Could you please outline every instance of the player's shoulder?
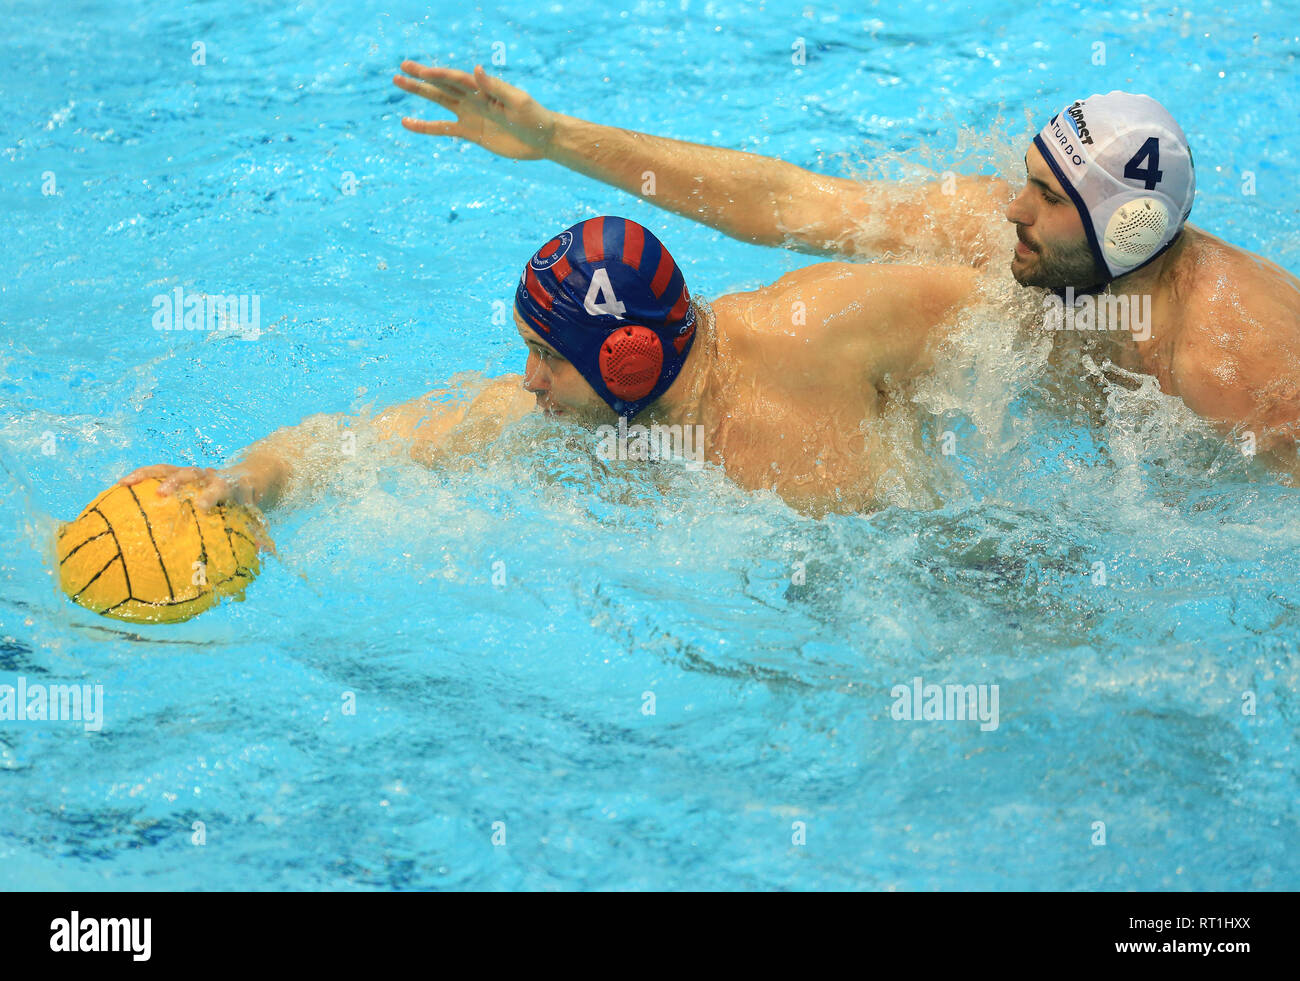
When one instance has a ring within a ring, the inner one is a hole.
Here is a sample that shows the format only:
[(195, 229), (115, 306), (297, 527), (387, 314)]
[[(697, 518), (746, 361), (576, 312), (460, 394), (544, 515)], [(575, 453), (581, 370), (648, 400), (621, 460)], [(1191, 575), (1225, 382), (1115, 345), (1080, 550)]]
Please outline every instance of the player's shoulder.
[(382, 439), (398, 437), (425, 440), (435, 438), (470, 418), (494, 416), (508, 420), (525, 414), (532, 409), (534, 400), (523, 388), (521, 375), (509, 375), (487, 378), (478, 373), (467, 372), (452, 377), (445, 386), (403, 403), (389, 407), (377, 415), (374, 422), (377, 435)]
[(1230, 348), (1247, 357), (1258, 355), (1273, 358), (1285, 351), (1300, 351), (1300, 287), (1282, 269), (1265, 267), (1261, 258), (1237, 249), (1230, 254), (1216, 251), (1185, 271), (1178, 279), (1176, 312), (1180, 322), (1180, 345), (1189, 349)]
[(531, 409), (535, 401), (534, 397), (527, 392), (523, 386), (523, 376), (518, 374), (509, 374), (486, 380), (475, 396), (471, 404), (471, 410), (494, 409), (521, 409), (525, 411)]
[(1180, 321), (1173, 356), (1173, 369), (1179, 391), (1193, 408), (1212, 405), (1222, 406), (1229, 417), (1239, 414), (1262, 399), (1300, 387), (1300, 314), (1274, 296), (1246, 288), (1243, 282), (1205, 278), (1183, 292), (1178, 313)]
[(888, 319), (917, 314), (936, 316), (955, 304), (967, 301), (974, 295), (985, 272), (968, 265), (824, 262), (788, 273), (766, 289), (744, 295), (744, 307), (755, 326), (769, 322), (785, 327), (802, 319), (837, 320)]
[(829, 261), (816, 263), (784, 274), (771, 285), (743, 295), (761, 299), (793, 295), (810, 296), (833, 295), (837, 290), (858, 293), (878, 288), (893, 291), (925, 291), (930, 288), (955, 284), (966, 286), (973, 284), (981, 275), (979, 271), (968, 265), (918, 264), (886, 262), (863, 262)]
[(888, 283), (897, 276), (896, 267), (866, 263), (833, 261), (815, 263), (787, 272), (773, 282), (752, 291), (729, 294), (715, 300), (712, 305), (719, 327), (723, 330), (734, 324), (760, 335), (773, 334), (795, 337), (816, 332), (832, 315), (878, 308), (882, 297), (889, 295)]
[(715, 307), (719, 304), (730, 306), (769, 301), (789, 293), (801, 293), (823, 287), (828, 283), (855, 277), (869, 276), (874, 264), (845, 261), (816, 261), (786, 272), (770, 283), (765, 283), (748, 290), (736, 290), (718, 297), (713, 303)]
[(454, 374), (443, 387), (431, 391), (412, 401), (411, 405), (421, 405), (431, 408), (442, 406), (462, 405), (466, 406), (502, 404), (508, 403), (520, 396), (528, 397), (522, 386), (523, 375), (515, 374), (489, 377), (477, 372), (468, 371)]

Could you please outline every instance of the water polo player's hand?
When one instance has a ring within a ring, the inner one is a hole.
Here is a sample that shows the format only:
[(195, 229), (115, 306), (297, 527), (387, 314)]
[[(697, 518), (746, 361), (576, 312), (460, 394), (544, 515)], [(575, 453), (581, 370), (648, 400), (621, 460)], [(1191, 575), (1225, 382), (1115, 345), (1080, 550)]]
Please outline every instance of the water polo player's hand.
[(164, 464), (158, 464), (137, 469), (119, 480), (120, 484), (128, 486), (153, 478), (161, 480), (158, 492), (161, 496), (170, 496), (185, 486), (192, 491), (195, 506), (201, 510), (207, 510), (221, 503), (231, 502), (255, 507), (255, 494), (250, 480), (245, 476), (215, 470), (211, 468), (181, 467)]
[(473, 74), (455, 69), (427, 66), (408, 60), (401, 64), (402, 71), (413, 77), (394, 76), (393, 81), (397, 87), (430, 100), (456, 114), (456, 121), (434, 121), (403, 117), (402, 125), (413, 132), (442, 136), (458, 137), (475, 143), (496, 154), (513, 159), (539, 159), (546, 156), (555, 124), (553, 113), (543, 107), (524, 91), (486, 73), (481, 66), (476, 66)]

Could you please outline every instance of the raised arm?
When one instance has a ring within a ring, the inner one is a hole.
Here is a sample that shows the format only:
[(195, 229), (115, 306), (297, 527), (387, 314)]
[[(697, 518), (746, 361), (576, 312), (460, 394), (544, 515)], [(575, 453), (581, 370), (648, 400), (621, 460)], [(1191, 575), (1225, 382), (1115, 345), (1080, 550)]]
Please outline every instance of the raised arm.
[(743, 241), (825, 255), (884, 257), (904, 254), (941, 256), (979, 266), (997, 250), (986, 238), (989, 221), (1010, 198), (1010, 187), (994, 178), (957, 177), (909, 188), (889, 182), (862, 182), (818, 174), (774, 158), (664, 138), (592, 123), (545, 109), (524, 91), (476, 68), (474, 74), (405, 61), (394, 83), (455, 113), (456, 121), (403, 118), (403, 126), (415, 132), (466, 139), (497, 154), (516, 159), (549, 159)]

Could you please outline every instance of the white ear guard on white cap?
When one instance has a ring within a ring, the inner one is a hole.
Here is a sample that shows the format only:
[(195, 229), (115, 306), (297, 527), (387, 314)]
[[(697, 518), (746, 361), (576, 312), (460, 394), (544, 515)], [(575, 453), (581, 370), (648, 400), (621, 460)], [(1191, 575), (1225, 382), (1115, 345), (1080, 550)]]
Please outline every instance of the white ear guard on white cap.
[(1115, 91), (1076, 102), (1051, 119), (1033, 141), (1081, 215), (1091, 250), (1113, 279), (1151, 261), (1172, 242), (1190, 214), (1196, 189), (1192, 157), (1182, 130), (1165, 109), (1152, 98)]

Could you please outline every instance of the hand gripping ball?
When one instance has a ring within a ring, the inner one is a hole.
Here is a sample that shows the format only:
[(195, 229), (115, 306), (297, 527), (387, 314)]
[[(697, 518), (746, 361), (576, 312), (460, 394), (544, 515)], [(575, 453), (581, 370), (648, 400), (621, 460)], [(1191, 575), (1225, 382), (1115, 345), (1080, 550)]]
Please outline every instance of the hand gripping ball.
[(172, 623), (186, 620), (214, 606), (222, 596), (242, 600), (244, 589), (260, 571), (259, 546), (271, 548), (259, 511), (235, 504), (222, 504), (201, 512), (185, 495), (158, 496), (158, 479), (148, 479), (132, 486), (114, 485), (97, 496), (75, 520), (62, 526), (56, 539), (61, 587), (73, 601), (94, 612), (130, 622)]

